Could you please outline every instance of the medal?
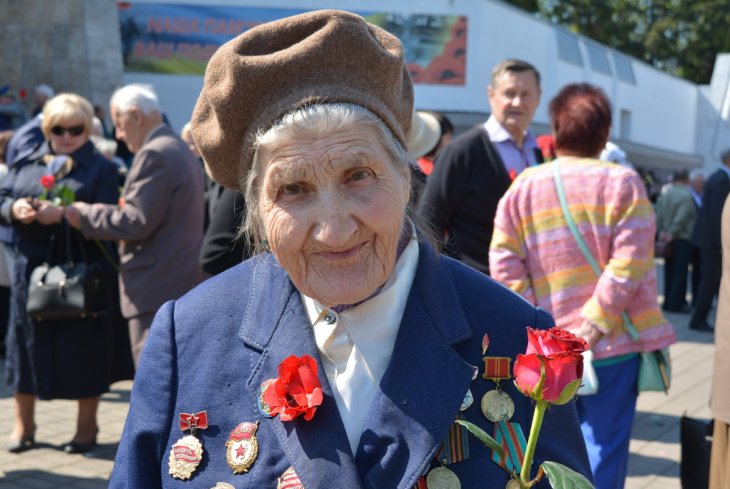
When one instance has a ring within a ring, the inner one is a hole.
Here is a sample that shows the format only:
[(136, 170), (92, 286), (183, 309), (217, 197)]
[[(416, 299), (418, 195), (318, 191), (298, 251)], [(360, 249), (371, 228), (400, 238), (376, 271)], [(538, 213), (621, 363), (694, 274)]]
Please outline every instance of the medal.
[(481, 400), (481, 409), (484, 416), (492, 422), (507, 421), (514, 415), (514, 404), (509, 395), (497, 389), (485, 393)]
[(507, 357), (484, 357), (484, 373), (482, 377), (487, 380), (491, 380), (497, 383), (501, 380), (509, 379), (511, 378), (510, 369), (511, 358)]
[(201, 443), (195, 436), (198, 429), (206, 429), (208, 425), (207, 411), (203, 411), (195, 414), (179, 413), (179, 424), (180, 428), (183, 432), (190, 430), (191, 434), (183, 437), (172, 446), (169, 456), (169, 474), (173, 477), (183, 480), (190, 479), (193, 473), (201, 462), (203, 454), (203, 448)]
[(202, 445), (198, 439), (191, 435), (187, 435), (179, 440), (173, 445), (169, 455), (169, 474), (176, 478), (183, 480), (190, 479), (202, 459), (203, 450)]
[(430, 489), (461, 489), (461, 485), (459, 480), (455, 473), (445, 467), (437, 467), (429, 472), (426, 478), (427, 488)]
[(510, 480), (507, 484), (505, 489), (521, 489), (520, 483), (516, 480), (514, 479), (510, 479)]
[(470, 458), (470, 453), (468, 441), (468, 429), (455, 421), (451, 426), (447, 435), (443, 442), (441, 447), (434, 458), (443, 465), (447, 465), (457, 463)]
[(232, 430), (226, 443), (226, 457), (228, 465), (233, 469), (234, 474), (241, 474), (247, 472), (255, 461), (258, 454), (258, 442), (255, 433), (258, 427), (258, 423), (242, 422)]
[(472, 393), (470, 389), (468, 389), (466, 393), (465, 397), (461, 404), (460, 409), (461, 412), (465, 411), (473, 404), (474, 400), (473, 394)]
[(277, 489), (305, 489), (301, 482), (293, 467), (290, 467), (279, 477), (277, 485)]
[(270, 412), (271, 409), (269, 405), (264, 402), (263, 397), (266, 390), (270, 384), (274, 383), (277, 379), (268, 379), (261, 384), (260, 394), (257, 401), (258, 408), (260, 412), (264, 417), (269, 418), (273, 417)]
[(492, 449), (492, 460), (501, 467), (511, 474), (520, 473), (526, 445), (524, 434), (520, 425), (516, 423), (501, 421), (495, 424), (495, 430), (494, 439), (501, 445), (503, 453), (501, 456)]
[(232, 485), (225, 482), (217, 482), (215, 486), (212, 488), (210, 489), (234, 489), (236, 488)]

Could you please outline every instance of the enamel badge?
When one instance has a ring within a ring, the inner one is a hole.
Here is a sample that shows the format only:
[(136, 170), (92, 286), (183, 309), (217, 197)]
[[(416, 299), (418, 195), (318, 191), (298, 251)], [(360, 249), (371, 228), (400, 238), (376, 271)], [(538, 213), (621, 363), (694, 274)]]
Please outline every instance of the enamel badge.
[(277, 485), (277, 489), (304, 489), (304, 487), (295, 471), (294, 471), (293, 467), (290, 467), (279, 477)]
[(169, 455), (169, 474), (176, 478), (183, 480), (190, 479), (202, 459), (203, 450), (202, 445), (198, 439), (191, 435), (187, 435), (179, 440), (173, 445)]
[(263, 397), (266, 390), (269, 386), (277, 380), (275, 379), (268, 379), (261, 384), (260, 389), (260, 393), (257, 402), (258, 407), (259, 411), (264, 417), (268, 418), (272, 418), (273, 416), (271, 413), (271, 407), (263, 401)]
[(234, 474), (241, 474), (247, 472), (255, 461), (258, 455), (258, 441), (255, 435), (258, 427), (258, 423), (242, 422), (232, 430), (226, 443), (226, 456), (228, 464), (233, 470)]
[(195, 414), (179, 413), (179, 423), (180, 429), (184, 432), (189, 430), (190, 434), (180, 439), (172, 446), (169, 456), (169, 473), (172, 477), (183, 480), (190, 479), (193, 473), (201, 462), (203, 454), (203, 447), (200, 441), (195, 436), (198, 429), (206, 429), (208, 425), (207, 411), (203, 411)]

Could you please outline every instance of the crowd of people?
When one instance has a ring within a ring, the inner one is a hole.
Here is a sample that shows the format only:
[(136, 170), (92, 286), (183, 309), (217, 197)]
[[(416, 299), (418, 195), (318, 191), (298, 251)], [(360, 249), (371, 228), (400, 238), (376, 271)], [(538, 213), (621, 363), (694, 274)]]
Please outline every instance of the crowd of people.
[[(109, 103), (113, 131), (105, 130), (103, 110), (75, 93), (54, 94), (48, 85), (38, 85), (31, 118), (8, 89), (0, 90), (0, 169), (0, 319), (4, 325), (5, 375), (14, 393), (15, 420), (6, 449), (16, 453), (35, 447), (35, 400), (78, 399), (76, 435), (61, 448), (69, 453), (85, 453), (96, 446), (99, 398), (116, 380), (135, 378), (130, 411), (109, 487), (161, 487), (191, 476), (197, 467), (175, 462), (179, 412), (207, 412), (217, 431), (198, 425), (209, 461), (196, 477), (212, 484), (250, 469), (254, 461), (240, 461), (228, 449), (239, 427), (266, 447), (267, 464), (255, 466), (261, 487), (291, 471), (308, 488), (336, 480), (371, 487), (415, 486), (442, 468), (469, 488), (488, 480), (509, 481), (483, 445), (460, 463), (432, 460), (459, 410), (471, 420), (467, 398), (481, 399), (493, 387), (473, 374), (489, 344), (489, 355), (514, 358), (525, 349), (525, 326), (567, 330), (590, 346), (600, 390), (553, 409), (546, 420), (537, 459), (562, 461), (592, 480), (597, 488), (621, 488), (626, 476), (640, 352), (662, 349), (676, 342), (673, 328), (661, 312), (690, 313), (690, 329), (713, 332), (707, 318), (722, 277), (721, 212), (730, 188), (730, 150), (721, 155), (723, 165), (705, 181), (700, 171), (677, 170), (654, 201), (643, 179), (610, 139), (612, 104), (602, 89), (582, 82), (564, 86), (549, 102), (551, 134), (536, 137), (529, 128), (542, 96), (539, 71), (527, 61), (510, 59), (495, 65), (488, 91), (490, 118), (458, 136), (444, 114), (413, 110), (413, 90), (398, 40), (353, 14), (320, 10), (254, 28), (221, 47), (208, 66), (204, 87), (189, 123), (178, 134), (168, 125), (152, 88), (134, 84), (117, 89)], [(76, 261), (99, 270), (105, 298), (103, 311), (70, 319), (32, 315), (28, 309), (30, 277), (39, 266)], [(264, 393), (289, 354), (313, 357), (323, 374), (317, 417), (291, 430), (270, 415)], [(527, 430), (534, 406), (511, 385), (495, 385), (512, 403), (511, 424)], [(664, 243), (664, 302), (658, 305), (654, 242)], [(254, 49), (261, 42), (281, 47), (265, 55)], [(626, 320), (638, 331), (638, 340), (627, 331)], [(686, 300), (690, 268), (692, 304)], [(246, 72), (229, 70), (242, 63)]]

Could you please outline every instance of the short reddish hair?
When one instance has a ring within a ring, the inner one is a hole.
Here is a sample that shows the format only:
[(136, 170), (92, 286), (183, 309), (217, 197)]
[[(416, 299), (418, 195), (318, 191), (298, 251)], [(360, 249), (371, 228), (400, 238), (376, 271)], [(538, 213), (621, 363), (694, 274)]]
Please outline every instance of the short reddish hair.
[(566, 84), (552, 100), (549, 105), (549, 110), (556, 149), (558, 153), (576, 156), (596, 157), (605, 146), (608, 138), (612, 122), (612, 112), (611, 105), (605, 93), (601, 88), (585, 83)]

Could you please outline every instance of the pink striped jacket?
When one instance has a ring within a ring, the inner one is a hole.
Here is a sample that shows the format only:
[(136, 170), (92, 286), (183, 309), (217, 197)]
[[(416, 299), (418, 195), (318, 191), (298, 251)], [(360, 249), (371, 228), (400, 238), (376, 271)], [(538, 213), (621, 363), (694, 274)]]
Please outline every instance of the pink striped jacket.
[[(629, 168), (596, 160), (562, 157), (559, 161), (567, 202), (577, 227), (603, 272), (597, 278), (580, 250), (563, 216), (554, 183), (552, 163), (529, 168), (517, 177), (499, 203), (489, 257), (491, 275), (535, 304), (549, 311), (555, 319), (557, 326), (569, 330), (577, 328), (585, 320), (600, 329), (605, 334), (593, 348), (595, 359), (607, 358), (643, 350), (655, 350), (676, 342), (673, 328), (664, 317), (657, 303), (657, 291), (653, 251), (655, 216), (640, 177)], [(634, 342), (625, 330), (621, 316), (625, 310), (641, 335), (640, 342)]]

